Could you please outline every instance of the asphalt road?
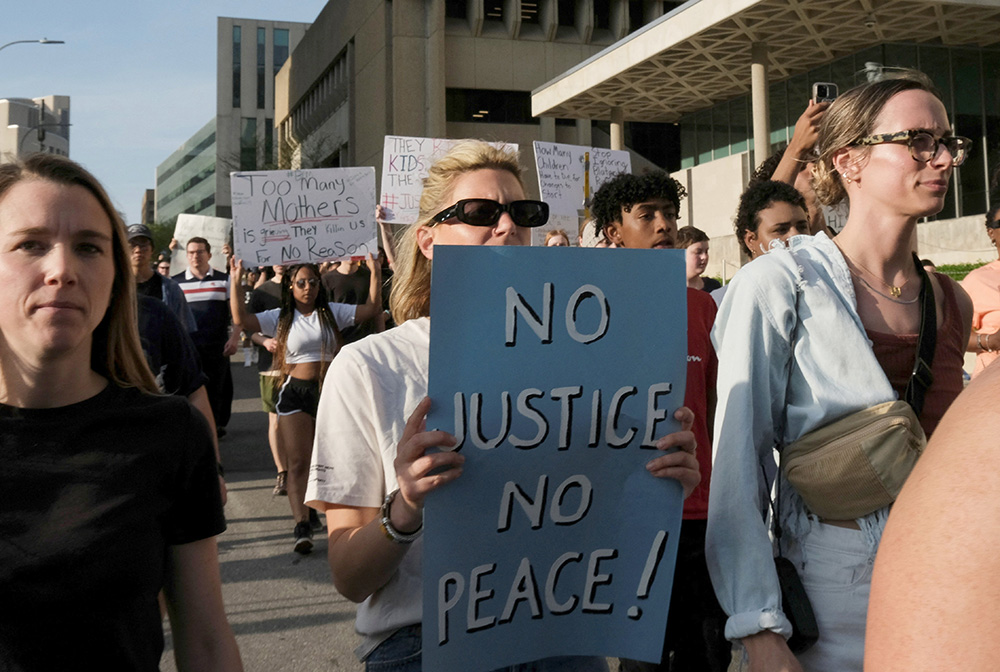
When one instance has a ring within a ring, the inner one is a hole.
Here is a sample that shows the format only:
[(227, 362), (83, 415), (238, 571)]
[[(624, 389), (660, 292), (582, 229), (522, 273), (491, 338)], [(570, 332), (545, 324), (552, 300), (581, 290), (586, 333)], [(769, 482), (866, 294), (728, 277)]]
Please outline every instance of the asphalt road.
[[(355, 672), (364, 669), (352, 652), (359, 640), (353, 629), (355, 607), (334, 590), (327, 563), (325, 533), (316, 533), (314, 551), (305, 557), (292, 552), (292, 520), (286, 497), (272, 497), (275, 473), (267, 442), (267, 417), (261, 410), (256, 368), (246, 368), (234, 358), (232, 366), (235, 388), (233, 411), (227, 434), (220, 445), (230, 495), (226, 509), (228, 528), (218, 539), (220, 564), (227, 615), (238, 642), (245, 670), (312, 672), (317, 671)], [(161, 671), (175, 671), (168, 623)]]

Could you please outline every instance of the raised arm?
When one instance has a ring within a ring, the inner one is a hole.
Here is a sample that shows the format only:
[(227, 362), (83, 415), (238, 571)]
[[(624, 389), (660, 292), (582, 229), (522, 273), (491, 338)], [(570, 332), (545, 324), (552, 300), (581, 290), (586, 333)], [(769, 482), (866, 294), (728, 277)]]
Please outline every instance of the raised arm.
[(780, 181), (795, 186), (795, 181), (805, 162), (811, 160), (813, 151), (818, 135), (818, 128), (821, 120), (830, 103), (826, 102), (818, 103), (810, 101), (806, 109), (796, 122), (792, 137), (787, 148), (772, 177), (773, 181)]
[(231, 279), (230, 304), (235, 334), (242, 330), (252, 333), (261, 330), (260, 324), (256, 316), (246, 310), (242, 294), (238, 289), (242, 284), (244, 270), (242, 260), (234, 257), (230, 260)]
[(355, 310), (355, 324), (359, 324), (374, 318), (382, 311), (382, 301), (381, 294), (382, 284), (381, 265), (378, 258), (369, 253), (367, 258), (370, 275), (370, 280), (368, 300), (365, 304), (358, 305)]
[(385, 251), (387, 261), (390, 269), (395, 271), (395, 242), (391, 226), (389, 223), (384, 220), (384, 210), (379, 203), (376, 207), (376, 220), (382, 236), (383, 247)]

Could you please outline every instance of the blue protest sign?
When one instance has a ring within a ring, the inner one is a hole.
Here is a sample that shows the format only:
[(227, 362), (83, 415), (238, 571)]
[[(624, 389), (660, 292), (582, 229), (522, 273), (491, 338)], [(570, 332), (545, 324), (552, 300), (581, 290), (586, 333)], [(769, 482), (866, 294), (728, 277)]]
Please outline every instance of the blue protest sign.
[(653, 478), (644, 465), (659, 455), (654, 440), (679, 428), (672, 413), (683, 404), (687, 345), (687, 310), (683, 251), (434, 246), (429, 394), (434, 403), (426, 427), (455, 432), (466, 460), (461, 477), (431, 494), (426, 500), (423, 560), (423, 667), (437, 672), (486, 670), (558, 655), (619, 656), (658, 662), (662, 649), (682, 507), (682, 489), (675, 480)]

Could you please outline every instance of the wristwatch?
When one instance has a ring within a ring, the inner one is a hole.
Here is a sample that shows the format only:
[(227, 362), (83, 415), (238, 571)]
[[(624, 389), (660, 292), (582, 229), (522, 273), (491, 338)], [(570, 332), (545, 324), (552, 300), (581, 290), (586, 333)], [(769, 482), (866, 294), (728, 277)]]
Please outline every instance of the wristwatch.
[(397, 489), (386, 495), (380, 513), (380, 527), (386, 538), (398, 544), (409, 544), (413, 542), (422, 534), (423, 526), (422, 520), (419, 527), (414, 531), (410, 533), (403, 533), (393, 527), (391, 520), (390, 511), (392, 503), (399, 491)]

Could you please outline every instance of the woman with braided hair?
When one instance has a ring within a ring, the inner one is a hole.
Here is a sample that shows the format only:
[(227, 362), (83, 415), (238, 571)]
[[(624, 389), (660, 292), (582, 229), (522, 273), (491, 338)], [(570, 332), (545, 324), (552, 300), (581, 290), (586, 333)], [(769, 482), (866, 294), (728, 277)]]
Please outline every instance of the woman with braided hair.
[[(282, 303), (280, 308), (253, 314), (248, 313), (241, 297), (235, 291), (230, 295), (234, 327), (275, 337), (273, 368), (280, 371), (283, 379), (276, 403), (279, 441), (286, 451), (287, 493), (295, 524), (293, 532), (295, 552), (306, 554), (313, 548), (311, 519), (319, 520), (303, 502), (315, 429), (317, 407), (323, 376), (342, 344), (341, 329), (374, 318), (381, 308), (381, 266), (369, 255), (369, 265), (372, 269), (368, 301), (360, 305), (329, 303), (317, 266), (313, 264), (294, 265), (287, 269), (282, 279)], [(233, 259), (232, 282), (238, 287), (244, 272), (242, 260)]]

